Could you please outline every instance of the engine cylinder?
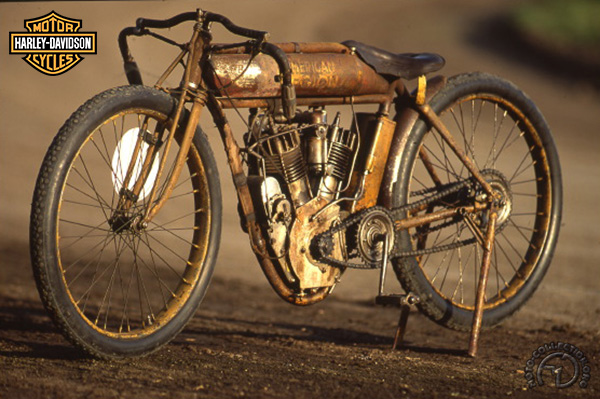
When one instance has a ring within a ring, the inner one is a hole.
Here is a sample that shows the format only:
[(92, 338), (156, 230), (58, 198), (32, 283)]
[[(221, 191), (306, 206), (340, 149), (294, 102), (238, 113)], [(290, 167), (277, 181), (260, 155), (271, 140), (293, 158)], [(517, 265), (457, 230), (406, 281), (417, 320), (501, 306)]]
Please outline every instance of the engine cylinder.
[(297, 131), (293, 131), (282, 135), (276, 135), (265, 142), (264, 146), (265, 154), (265, 163), (267, 175), (277, 175), (282, 176), (288, 187), (295, 207), (299, 207), (307, 202), (311, 199), (311, 194), (308, 181), (306, 166), (303, 156)]
[(340, 129), (338, 125), (333, 125), (330, 130), (329, 141), (329, 149), (323, 177), (319, 189), (319, 196), (328, 200), (334, 200), (338, 195), (340, 183), (347, 179), (350, 168), (353, 162), (353, 158), (357, 143), (357, 135), (349, 130)]

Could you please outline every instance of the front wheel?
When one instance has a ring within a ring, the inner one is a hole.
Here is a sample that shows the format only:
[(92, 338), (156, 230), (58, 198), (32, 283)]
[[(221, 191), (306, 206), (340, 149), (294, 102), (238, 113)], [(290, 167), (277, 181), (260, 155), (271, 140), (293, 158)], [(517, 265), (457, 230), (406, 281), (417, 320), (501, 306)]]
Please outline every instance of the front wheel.
[[(485, 296), (483, 326), (492, 326), (499, 323), (522, 306), (532, 294), (547, 271), (557, 240), (561, 216), (562, 188), (558, 155), (549, 129), (541, 113), (530, 99), (512, 84), (494, 76), (477, 73), (455, 76), (430, 102), (432, 108), (452, 134), (459, 146), (502, 199), (503, 206), (498, 213), (498, 224)], [(420, 309), (429, 317), (440, 324), (455, 329), (470, 329), (483, 252), (472, 233), (474, 224), (485, 231), (486, 215), (482, 213), (472, 215), (469, 222), (462, 216), (399, 232), (399, 244), (402, 251), (411, 251), (415, 256), (396, 259), (394, 267), (403, 287), (421, 297)], [(397, 183), (394, 189), (394, 208), (432, 195), (448, 185), (469, 180), (471, 175), (435, 130), (422, 121), (418, 121), (409, 136)], [(411, 215), (425, 215), (440, 209), (473, 203), (481, 192), (475, 189), (461, 191), (413, 211)]]
[[(221, 195), (216, 164), (205, 134), (197, 130), (175, 189), (161, 210), (146, 227), (137, 222), (150, 205), (152, 186), (157, 185), (156, 201), (161, 195), (167, 177), (171, 173), (182, 136), (184, 122), (177, 127), (161, 177), (157, 172), (170, 132), (176, 101), (165, 93), (143, 86), (127, 86), (109, 90), (94, 97), (78, 109), (65, 123), (53, 141), (42, 164), (33, 199), (30, 232), (30, 241), (33, 269), (41, 299), (58, 327), (71, 342), (93, 356), (111, 358), (144, 355), (168, 342), (181, 330), (200, 304), (209, 283), (220, 241)], [(152, 143), (160, 147), (151, 161), (147, 178), (141, 177), (143, 159), (149, 156)], [(132, 204), (125, 213), (116, 209), (125, 195)], [(136, 179), (144, 179), (138, 196), (131, 195)], [(134, 162), (139, 137), (144, 137)], [(129, 184), (124, 180), (131, 168)]]

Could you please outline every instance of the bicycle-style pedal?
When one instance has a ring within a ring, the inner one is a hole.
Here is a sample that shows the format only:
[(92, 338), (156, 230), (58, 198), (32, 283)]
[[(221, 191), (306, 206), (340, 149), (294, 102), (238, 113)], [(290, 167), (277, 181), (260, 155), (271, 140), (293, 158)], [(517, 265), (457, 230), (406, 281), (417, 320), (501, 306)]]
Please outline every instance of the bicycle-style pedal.
[(419, 304), (420, 298), (415, 295), (411, 293), (406, 294), (394, 294), (380, 295), (376, 296), (375, 301), (375, 305), (388, 306), (392, 306), (399, 307), (412, 305)]

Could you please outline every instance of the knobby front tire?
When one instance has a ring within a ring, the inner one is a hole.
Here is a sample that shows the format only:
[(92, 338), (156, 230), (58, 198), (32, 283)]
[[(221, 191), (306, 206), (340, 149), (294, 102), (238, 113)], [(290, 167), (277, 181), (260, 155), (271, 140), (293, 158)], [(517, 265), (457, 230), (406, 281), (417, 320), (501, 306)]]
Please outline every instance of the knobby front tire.
[[(125, 86), (103, 92), (85, 103), (65, 122), (49, 148), (39, 174), (33, 198), (30, 229), (31, 259), (37, 286), (44, 305), (58, 327), (73, 344), (95, 357), (114, 358), (138, 356), (152, 352), (172, 339), (194, 314), (208, 287), (219, 246), (221, 223), (221, 195), (217, 167), (206, 136), (197, 128), (183, 171), (169, 200), (146, 228), (135, 228), (135, 221), (149, 206), (149, 194), (154, 181), (158, 186), (157, 200), (171, 171), (185, 124), (183, 120), (176, 132), (162, 177), (157, 176), (158, 160), (153, 161), (150, 174), (138, 198), (126, 215), (115, 219), (115, 209), (125, 185), (123, 181), (132, 160), (133, 149), (143, 125), (147, 122), (146, 134), (164, 130), (163, 137), (167, 137), (177, 102), (164, 92), (142, 86)], [(148, 145), (143, 143), (134, 170), (148, 151)], [(132, 188), (138, 170), (128, 187)], [(162, 156), (164, 143), (157, 156)]]

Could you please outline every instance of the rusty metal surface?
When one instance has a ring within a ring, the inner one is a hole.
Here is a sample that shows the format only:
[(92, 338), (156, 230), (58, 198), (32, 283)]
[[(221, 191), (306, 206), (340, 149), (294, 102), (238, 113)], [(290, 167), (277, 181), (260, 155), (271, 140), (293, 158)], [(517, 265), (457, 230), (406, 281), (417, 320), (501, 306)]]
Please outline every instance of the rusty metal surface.
[(209, 94), (207, 106), (211, 113), (219, 131), (224, 145), (239, 201), (246, 223), (252, 249), (255, 253), (263, 271), (268, 281), (280, 297), (290, 303), (301, 306), (313, 304), (326, 298), (330, 293), (329, 287), (317, 289), (310, 293), (300, 295), (291, 287), (292, 283), (285, 279), (285, 273), (282, 269), (282, 265), (276, 260), (271, 259), (266, 248), (266, 240), (256, 220), (254, 206), (244, 171), (240, 154), (240, 149), (234, 137), (231, 128), (219, 103), (213, 96)]
[[(351, 96), (339, 97), (315, 97), (297, 98), (297, 106), (318, 106), (360, 104), (382, 104), (390, 101), (391, 97), (385, 94), (374, 94), (372, 95)], [(224, 109), (237, 108), (264, 108), (269, 107), (270, 103), (268, 99), (231, 99), (220, 97), (219, 101)]]
[(425, 168), (427, 172), (437, 187), (443, 185), (442, 181), (438, 175), (433, 165), (426, 149), (422, 146), (419, 150), (419, 157)]
[[(197, 98), (194, 103), (186, 127), (174, 165), (174, 167), (167, 181), (162, 194), (157, 200), (155, 205), (150, 208), (144, 219), (144, 223), (148, 223), (158, 212), (171, 195), (176, 185), (180, 174), (185, 164), (201, 113), (204, 108), (204, 100), (201, 98)], [(166, 159), (166, 153), (161, 160), (161, 164), (159, 168), (159, 174), (164, 170), (164, 159)], [(157, 190), (158, 184), (155, 184), (151, 193), (151, 197), (153, 200)], [(171, 136), (174, 136), (174, 129)]]
[(431, 108), (427, 103), (418, 107), (419, 110), (431, 125), (435, 128), (455, 154), (461, 161), (471, 174), (477, 181), (488, 195), (493, 196), (493, 190), (489, 184), (482, 175), (473, 162), (459, 146), (454, 138), (445, 125), (441, 121), (439, 117)]
[[(320, 53), (318, 54), (289, 54), (289, 59), (292, 72), (292, 82), (296, 88), (296, 97), (345, 97), (388, 93), (390, 85), (388, 81), (354, 55), (334, 53)], [(244, 54), (225, 54), (212, 56), (212, 63), (216, 73), (212, 84), (214, 89), (220, 90), (224, 87), (229, 97), (234, 98), (275, 98), (281, 96), (281, 83), (276, 81), (276, 77), (280, 74), (279, 67), (271, 57), (261, 54), (255, 57), (249, 65), (250, 55)]]
[(401, 305), (401, 312), (392, 347), (392, 350), (395, 350), (399, 348), (403, 345), (404, 337), (406, 330), (407, 323), (410, 312), (410, 306), (406, 305)]
[[(329, 207), (317, 217), (313, 219), (314, 214), (328, 204), (327, 200), (317, 197), (296, 210), (296, 217), (290, 233), (290, 241), (289, 254), (291, 266), (299, 280), (300, 289), (308, 289), (334, 286), (341, 274), (341, 269), (317, 261), (312, 257), (310, 248), (312, 240), (315, 236), (328, 230), (339, 218), (339, 206), (333, 206)], [(343, 239), (342, 234), (338, 234), (331, 255), (338, 259), (343, 259), (342, 253)]]
[(254, 208), (249, 188), (247, 182), (247, 178), (244, 170), (240, 153), (240, 149), (234, 137), (230, 126), (223, 112), (215, 98), (211, 95), (208, 96), (207, 106), (215, 122), (220, 133), (221, 137), (227, 157), (231, 172), (233, 181), (237, 192), (240, 205), (247, 222), (253, 221), (255, 218)]
[[(394, 119), (396, 123), (396, 127), (390, 148), (390, 150), (380, 190), (380, 198), (379, 202), (384, 206), (388, 208), (392, 206), (392, 190), (399, 172), (400, 164), (409, 135), (418, 118), (418, 112), (410, 108), (408, 101), (409, 94), (405, 90), (404, 97), (397, 100), (396, 109), (396, 115)], [(442, 76), (437, 76), (427, 81), (426, 98), (427, 102), (446, 85), (446, 78)]]
[[(159, 180), (164, 170), (166, 159), (170, 148), (182, 114), (187, 96), (187, 88), (190, 83), (191, 77), (200, 77), (201, 73), (198, 62), (202, 56), (202, 51), (204, 43), (204, 37), (200, 33), (200, 26), (196, 23), (190, 42), (190, 49), (186, 66), (182, 82), (182, 90), (174, 117), (172, 123), (171, 130), (171, 134), (167, 142), (159, 165), (157, 181)], [(181, 141), (180, 148), (175, 161), (175, 168), (167, 179), (167, 185), (165, 191), (154, 205), (148, 208), (143, 218), (143, 223), (146, 224), (157, 214), (169, 197), (175, 185), (181, 171), (189, 150), (201, 112), (204, 106), (204, 98), (200, 96), (195, 99), (192, 109), (193, 113), (185, 129), (184, 136)], [(153, 205), (158, 189), (158, 184), (154, 184), (150, 194), (148, 203)]]
[[(341, 43), (325, 42), (312, 42), (306, 43), (289, 42), (285, 43), (272, 43), (276, 46), (282, 49), (286, 53), (302, 53), (306, 54), (313, 53), (345, 53), (349, 54), (351, 52), (349, 48)], [(247, 47), (236, 47), (227, 49), (219, 50), (215, 53), (220, 54), (241, 54), (248, 53)]]
[(494, 243), (496, 224), (498, 214), (494, 211), (492, 211), (490, 216), (483, 248), (483, 256), (477, 290), (475, 306), (469, 344), (468, 355), (475, 358), (478, 348), (478, 341), (482, 323), (485, 298), (485, 293), (487, 285), (489, 269), (490, 269), (491, 259)]
[[(449, 208), (417, 216), (409, 217), (395, 221), (394, 226), (396, 230), (402, 230), (427, 225), (431, 223), (453, 217), (463, 212), (468, 214), (487, 209), (487, 204), (476, 203), (472, 205), (456, 208)], [(425, 204), (424, 208), (427, 207)]]

